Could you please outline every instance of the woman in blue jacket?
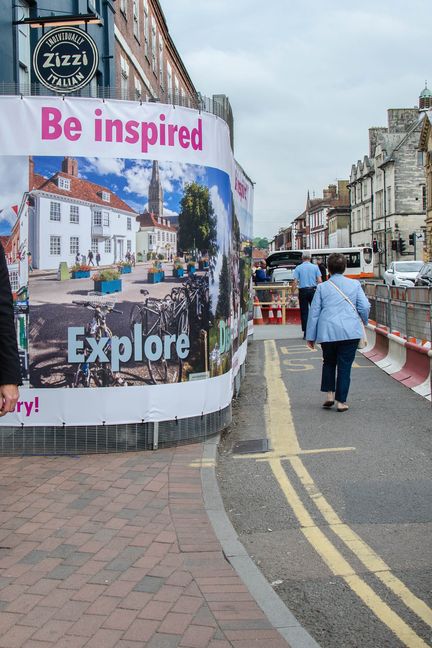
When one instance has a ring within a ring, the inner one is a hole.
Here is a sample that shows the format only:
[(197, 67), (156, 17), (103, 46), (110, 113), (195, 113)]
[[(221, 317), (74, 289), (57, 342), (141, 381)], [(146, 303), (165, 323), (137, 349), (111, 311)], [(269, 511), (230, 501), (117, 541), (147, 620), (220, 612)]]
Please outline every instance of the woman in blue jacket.
[(323, 406), (330, 409), (337, 400), (337, 412), (344, 412), (348, 410), (347, 399), (350, 383), (351, 370), (359, 340), (364, 337), (362, 322), (367, 325), (370, 305), (359, 282), (342, 276), (346, 268), (346, 258), (343, 254), (333, 253), (328, 258), (328, 271), (331, 276), (329, 280), (318, 285), (316, 292), (311, 305), (307, 326), (306, 337), (308, 347), (314, 350), (316, 342), (321, 344), (323, 355), (323, 362), (321, 391), (327, 392), (327, 398)]

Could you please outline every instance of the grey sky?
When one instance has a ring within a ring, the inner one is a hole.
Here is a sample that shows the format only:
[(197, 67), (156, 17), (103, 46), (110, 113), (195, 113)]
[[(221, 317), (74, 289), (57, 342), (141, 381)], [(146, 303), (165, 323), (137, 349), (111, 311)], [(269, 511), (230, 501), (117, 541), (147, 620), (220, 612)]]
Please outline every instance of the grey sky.
[(303, 210), (308, 189), (320, 196), (322, 188), (337, 179), (349, 178), (351, 164), (368, 152), (368, 127), (386, 125), (386, 110), (390, 107), (413, 107), (427, 78), (432, 88), (430, 31), (432, 7), (431, 0), (365, 0), (356, 4), (341, 0), (161, 0), (171, 34), (197, 88), (204, 94), (223, 93), (229, 96), (234, 110), (237, 159), (256, 183), (254, 233), (271, 237)]

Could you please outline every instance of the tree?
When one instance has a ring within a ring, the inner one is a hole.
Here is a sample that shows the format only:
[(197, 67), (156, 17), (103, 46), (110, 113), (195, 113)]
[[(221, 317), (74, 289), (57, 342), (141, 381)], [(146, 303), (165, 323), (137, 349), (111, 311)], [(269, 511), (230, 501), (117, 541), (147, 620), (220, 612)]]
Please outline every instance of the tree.
[(228, 257), (225, 253), (223, 256), (222, 266), (219, 278), (219, 292), (216, 311), (216, 318), (226, 320), (229, 318), (231, 310), (231, 284), (228, 261)]
[(257, 237), (253, 239), (253, 244), (255, 248), (262, 249), (267, 249), (269, 246), (269, 242), (267, 238), (266, 238)]
[(208, 188), (196, 182), (186, 184), (184, 194), (180, 203), (179, 224), (179, 247), (183, 250), (189, 250), (197, 249), (203, 252), (207, 252), (211, 258), (216, 255), (218, 247), (217, 244), (217, 220), (215, 215)]

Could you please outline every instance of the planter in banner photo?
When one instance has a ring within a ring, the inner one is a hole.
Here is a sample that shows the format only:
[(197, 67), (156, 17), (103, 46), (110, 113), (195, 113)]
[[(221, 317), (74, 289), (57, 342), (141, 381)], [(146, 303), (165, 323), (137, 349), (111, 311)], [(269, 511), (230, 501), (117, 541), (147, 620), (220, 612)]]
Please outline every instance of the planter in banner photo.
[(130, 265), (126, 265), (122, 266), (119, 266), (118, 269), (121, 274), (127, 274), (132, 273), (132, 266)]
[(78, 279), (89, 278), (90, 276), (90, 271), (72, 271), (72, 279)]
[(189, 275), (192, 275), (196, 273), (196, 266), (194, 265), (189, 266), (189, 264), (187, 267), (187, 271)]
[(209, 264), (208, 260), (201, 260), (198, 262), (199, 268), (199, 270), (206, 270), (209, 268)]
[(161, 277), (160, 281), (163, 282), (165, 281), (165, 273), (162, 269), (160, 272)]
[(122, 291), (122, 283), (121, 279), (115, 279), (107, 281), (94, 281), (94, 290), (103, 294), (109, 294)]
[(162, 273), (160, 272), (149, 272), (148, 275), (148, 279), (149, 283), (153, 284), (161, 282), (163, 280), (162, 277)]
[(173, 271), (173, 276), (177, 278), (180, 278), (184, 276), (184, 269), (182, 268), (175, 268)]

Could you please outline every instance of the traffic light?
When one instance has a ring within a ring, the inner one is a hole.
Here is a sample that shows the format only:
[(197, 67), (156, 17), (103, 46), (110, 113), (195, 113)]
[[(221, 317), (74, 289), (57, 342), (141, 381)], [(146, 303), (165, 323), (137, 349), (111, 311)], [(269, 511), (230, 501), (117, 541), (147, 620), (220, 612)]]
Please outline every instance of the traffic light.
[(406, 247), (406, 243), (404, 239), (400, 238), (399, 237), (398, 242), (399, 254), (402, 255), (405, 253)]
[(378, 253), (378, 242), (377, 240), (373, 240), (372, 244), (373, 250), (374, 253)]
[(409, 245), (414, 246), (415, 246), (416, 239), (416, 235), (415, 233), (411, 233), (410, 235), (409, 233)]
[(391, 247), (392, 251), (397, 251), (398, 249), (398, 241), (396, 239), (392, 239), (391, 242)]

